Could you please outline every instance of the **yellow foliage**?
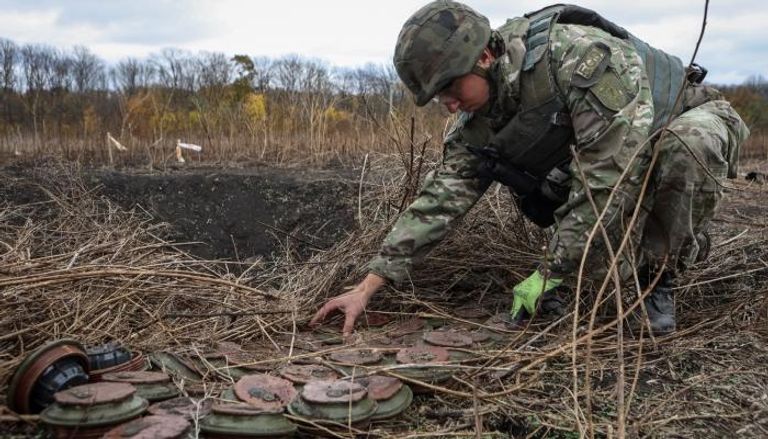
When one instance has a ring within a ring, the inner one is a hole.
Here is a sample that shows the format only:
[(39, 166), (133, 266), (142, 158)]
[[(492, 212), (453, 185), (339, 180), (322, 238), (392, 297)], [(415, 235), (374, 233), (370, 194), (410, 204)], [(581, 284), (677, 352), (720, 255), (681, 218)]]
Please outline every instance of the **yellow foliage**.
[(266, 102), (266, 98), (263, 94), (257, 93), (249, 93), (246, 97), (243, 104), (245, 112), (249, 120), (249, 121), (257, 123), (266, 120), (267, 113)]
[(349, 112), (342, 110), (340, 110), (332, 106), (325, 110), (324, 115), (327, 121), (332, 124), (335, 124), (343, 122), (347, 122), (352, 118)]
[(83, 127), (85, 135), (88, 135), (93, 133), (98, 129), (100, 121), (97, 112), (92, 105), (87, 106), (83, 112)]
[(201, 114), (197, 111), (190, 111), (188, 115), (188, 120), (191, 126), (192, 125), (198, 125), (201, 123), (202, 117), (201, 119)]
[(151, 119), (151, 125), (156, 128), (161, 128), (167, 131), (176, 131), (179, 127), (179, 121), (177, 115), (173, 112), (163, 112), (165, 113), (153, 115)]
[(153, 120), (156, 119), (156, 109), (154, 103), (154, 96), (149, 92), (143, 94), (131, 96), (126, 103), (126, 112), (125, 116), (134, 135), (143, 136), (150, 136), (154, 127)]

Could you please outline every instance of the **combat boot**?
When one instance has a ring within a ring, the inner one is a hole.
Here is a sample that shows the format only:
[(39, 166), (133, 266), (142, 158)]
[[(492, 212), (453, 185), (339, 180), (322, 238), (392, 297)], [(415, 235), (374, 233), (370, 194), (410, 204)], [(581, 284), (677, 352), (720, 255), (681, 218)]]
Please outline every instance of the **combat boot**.
[[(657, 336), (671, 333), (676, 330), (675, 305), (673, 289), (674, 283), (674, 277), (668, 272), (664, 272), (651, 292), (644, 300), (644, 305), (653, 335)], [(641, 320), (644, 320), (642, 310), (639, 314)]]

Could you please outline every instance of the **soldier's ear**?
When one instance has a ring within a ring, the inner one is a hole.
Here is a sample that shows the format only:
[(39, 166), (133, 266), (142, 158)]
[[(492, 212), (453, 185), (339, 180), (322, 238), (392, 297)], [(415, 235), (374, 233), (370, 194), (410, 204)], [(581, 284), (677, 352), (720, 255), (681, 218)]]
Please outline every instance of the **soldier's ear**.
[(490, 49), (486, 47), (481, 54), (477, 62), (477, 66), (484, 69), (488, 69), (495, 59)]

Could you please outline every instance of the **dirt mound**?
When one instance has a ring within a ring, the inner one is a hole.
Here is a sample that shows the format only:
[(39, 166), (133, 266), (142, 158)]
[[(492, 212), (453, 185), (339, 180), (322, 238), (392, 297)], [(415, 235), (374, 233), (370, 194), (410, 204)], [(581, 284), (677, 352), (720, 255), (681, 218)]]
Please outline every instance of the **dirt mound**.
[[(329, 171), (267, 168), (233, 169), (189, 168), (160, 173), (130, 171), (83, 170), (85, 182), (126, 209), (140, 208), (148, 212), (156, 219), (171, 225), (169, 234), (163, 237), (171, 242), (184, 243), (183, 250), (205, 259), (244, 260), (283, 251), (280, 247), (282, 242), (304, 255), (313, 250), (326, 249), (345, 236), (347, 230), (354, 226), (353, 199), (357, 190), (352, 177)], [(11, 195), (16, 203), (30, 202), (41, 197), (40, 188), (30, 186), (28, 192), (18, 192)], [(30, 172), (19, 168), (13, 173)], [(39, 182), (44, 188), (48, 182)]]

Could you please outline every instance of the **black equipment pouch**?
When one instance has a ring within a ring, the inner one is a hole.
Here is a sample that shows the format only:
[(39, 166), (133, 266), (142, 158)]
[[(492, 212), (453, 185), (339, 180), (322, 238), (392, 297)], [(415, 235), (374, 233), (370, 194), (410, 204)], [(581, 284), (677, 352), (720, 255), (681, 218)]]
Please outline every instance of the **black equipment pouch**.
[[(478, 172), (479, 177), (496, 181), (508, 187), (515, 202), (526, 217), (540, 227), (545, 228), (555, 223), (554, 211), (564, 203), (567, 198), (570, 177), (557, 167), (543, 179), (539, 179), (517, 168), (501, 159), (495, 147), (477, 147), (467, 146), (470, 151), (482, 159)], [(559, 172), (553, 175), (555, 171)]]

